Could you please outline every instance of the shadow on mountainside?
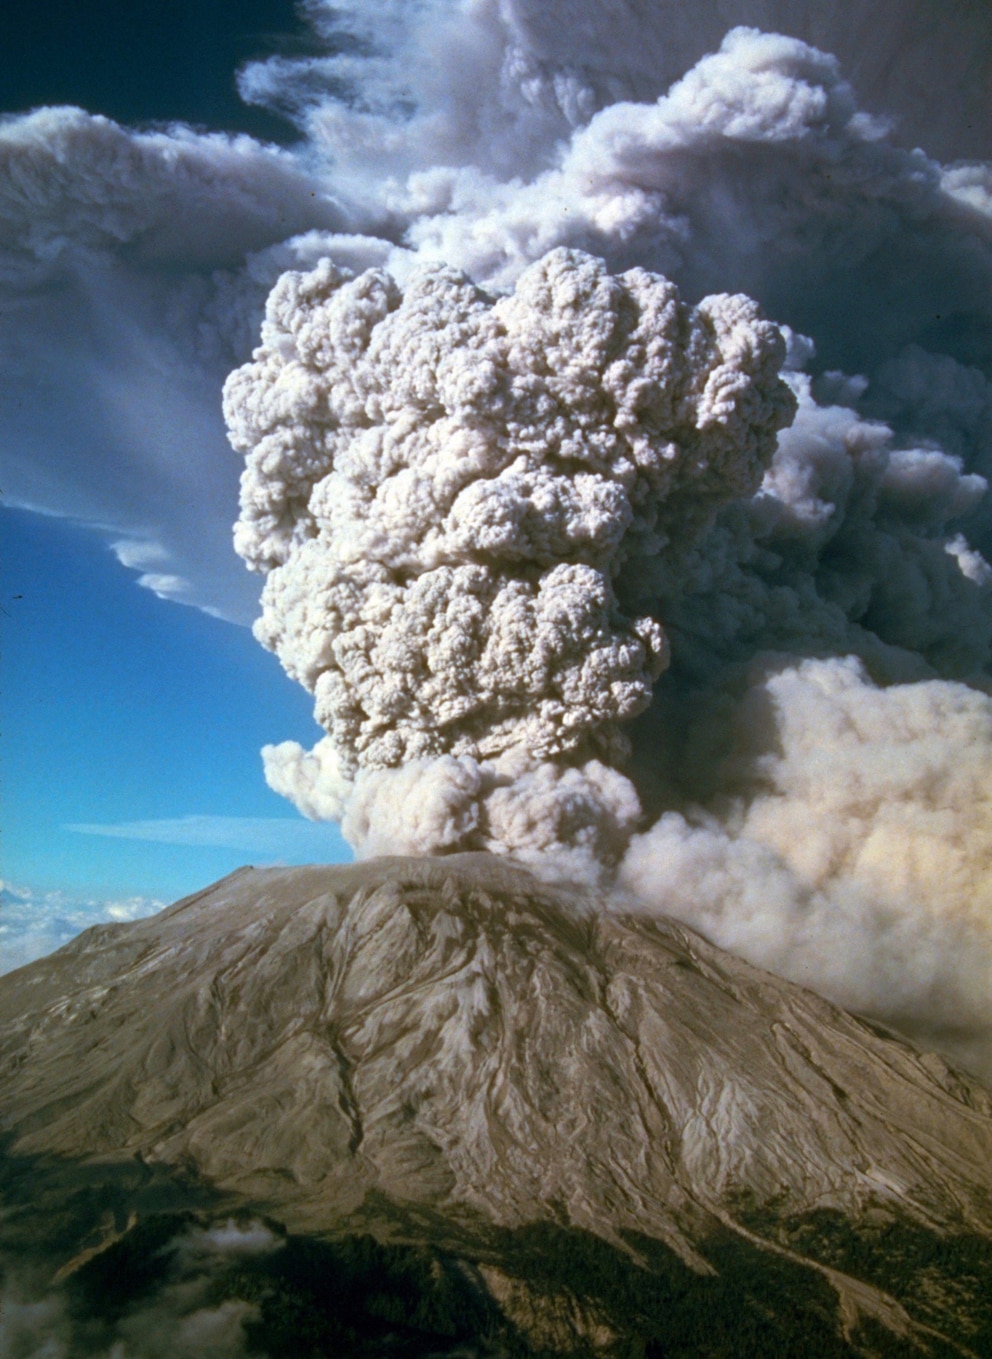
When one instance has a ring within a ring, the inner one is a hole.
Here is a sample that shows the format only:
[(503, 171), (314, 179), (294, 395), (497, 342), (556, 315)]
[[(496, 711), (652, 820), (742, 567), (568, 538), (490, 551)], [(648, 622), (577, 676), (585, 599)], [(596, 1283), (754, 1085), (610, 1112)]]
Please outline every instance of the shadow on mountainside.
[[(696, 1243), (707, 1274), (691, 1268), (664, 1243), (632, 1232), (617, 1241), (545, 1220), (510, 1230), (464, 1214), (450, 1219), (371, 1196), (355, 1214), (356, 1231), (324, 1237), (287, 1232), (281, 1224), (186, 1174), (146, 1165), (6, 1155), (0, 1162), (0, 1240), (7, 1296), (21, 1297), (59, 1337), (65, 1359), (106, 1354), (124, 1335), (137, 1359), (165, 1354), (192, 1318), (227, 1316), (238, 1344), (224, 1355), (425, 1359), (432, 1355), (577, 1356), (606, 1359), (776, 1359), (801, 1353), (805, 1358), (992, 1355), (992, 1242), (970, 1234), (941, 1235), (879, 1213), (875, 1225), (854, 1225), (828, 1210), (791, 1218), (739, 1204), (746, 1235), (728, 1225)], [(844, 1290), (819, 1265), (883, 1291), (907, 1319), (903, 1332), (845, 1304)], [(38, 1353), (16, 1329), (9, 1339), (11, 1359)], [(134, 1335), (157, 1333), (143, 1349)]]

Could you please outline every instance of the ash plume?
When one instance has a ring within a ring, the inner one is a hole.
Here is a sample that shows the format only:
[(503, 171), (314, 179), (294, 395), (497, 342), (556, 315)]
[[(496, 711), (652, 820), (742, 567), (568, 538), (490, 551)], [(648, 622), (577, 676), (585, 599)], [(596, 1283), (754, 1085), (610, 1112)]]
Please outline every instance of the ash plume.
[(708, 293), (747, 292), (772, 317), (816, 338), (819, 366), (872, 376), (910, 344), (988, 375), (988, 181), (991, 12), (981, 0), (728, 0), (696, 10), (667, 0), (498, 0), (442, 0), (370, 6), (313, 0), (304, 7), (313, 55), (251, 64), (238, 74), (243, 96), (291, 116), (302, 139), (287, 150), (176, 125), (131, 130), (77, 109), (46, 109), (1, 118), (0, 351), (8, 381), (0, 398), (7, 503), (95, 525), (147, 589), (245, 623), (258, 599), (226, 545), (237, 472), (227, 459), (215, 391), (228, 370), (248, 357), (267, 293), (282, 270), (312, 268), (324, 255), (357, 270), (384, 263), (398, 278), (419, 258), (463, 268), (483, 287), (511, 288), (520, 270), (559, 244), (597, 254), (617, 273), (638, 265), (673, 278), (692, 303)]
[[(282, 278), (269, 298), (260, 350), (227, 381), (225, 410), (234, 446), (247, 456), (236, 549), (267, 577), (256, 635), (310, 691), (326, 736), (309, 753), (292, 742), (265, 748), (266, 778), (309, 816), (337, 818), (359, 854), (487, 849), (614, 888), (629, 902), (682, 917), (718, 943), (992, 1070), (992, 880), (989, 876), (992, 615), (989, 324), (982, 298), (992, 277), (988, 165), (931, 160), (881, 106), (868, 42), (850, 78), (806, 6), (788, 34), (726, 26), (702, 44), (705, 22), (645, 29), (669, 63), (652, 87), (646, 62), (612, 66), (644, 14), (616, 6), (616, 38), (583, 62), (525, 5), (447, 9), (434, 37), (400, 9), (378, 54), (258, 67), (243, 75), (247, 93), (289, 105), (345, 187), (391, 222), (391, 236)], [(451, 61), (442, 77), (400, 60), (426, 43), (474, 53), (472, 104)], [(339, 95), (362, 71), (369, 82), (361, 105)], [(383, 150), (374, 186), (361, 167), (373, 143)], [(395, 114), (403, 71), (413, 114)], [(768, 17), (738, 5), (745, 23)]]
[(754, 492), (795, 399), (778, 375), (786, 344), (749, 299), (724, 294), (687, 308), (669, 281), (636, 269), (618, 278), (591, 256), (559, 249), (523, 272), (512, 294), (492, 299), (456, 270), (433, 267), (416, 272), (403, 290), (382, 270), (348, 278), (331, 265), (284, 277), (269, 299), (261, 349), (228, 380), (224, 403), (233, 443), (248, 455), (235, 545), (251, 566), (268, 573), (256, 635), (315, 696), (315, 715), (330, 736), (308, 755), (292, 742), (266, 751), (268, 781), (310, 814), (340, 817), (360, 852), (489, 848), (541, 854), (573, 844), (612, 862), (639, 812), (634, 790), (612, 769), (627, 753), (620, 725), (647, 708), (669, 653), (663, 627), (649, 614), (625, 614), (616, 588), (655, 558), (694, 540), (720, 504)]

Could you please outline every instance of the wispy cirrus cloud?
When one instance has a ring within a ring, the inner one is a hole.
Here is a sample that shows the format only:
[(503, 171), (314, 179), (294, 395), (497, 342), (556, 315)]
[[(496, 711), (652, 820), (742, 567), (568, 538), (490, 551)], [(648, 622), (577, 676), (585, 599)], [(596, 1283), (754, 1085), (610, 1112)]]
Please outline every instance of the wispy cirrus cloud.
[(278, 858), (291, 862), (351, 860), (351, 853), (336, 826), (293, 818), (232, 817), (211, 815), (189, 815), (178, 818), (142, 820), (115, 824), (71, 824), (65, 829), (83, 834), (177, 845), (222, 848), (239, 851), (258, 859)]

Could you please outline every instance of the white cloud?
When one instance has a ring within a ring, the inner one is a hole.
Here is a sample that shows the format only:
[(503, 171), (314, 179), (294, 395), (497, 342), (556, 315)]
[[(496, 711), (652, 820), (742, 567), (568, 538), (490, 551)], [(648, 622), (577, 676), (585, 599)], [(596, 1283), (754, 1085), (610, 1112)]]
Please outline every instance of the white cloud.
[(158, 819), (112, 824), (72, 824), (65, 829), (84, 834), (185, 846), (225, 848), (238, 851), (262, 860), (277, 858), (289, 861), (317, 861), (338, 862), (350, 859), (350, 853), (336, 826), (294, 818), (262, 818), (191, 815), (172, 819)]
[(54, 951), (85, 929), (98, 924), (127, 922), (153, 915), (168, 903), (158, 899), (142, 897), (113, 899), (97, 898), (76, 898), (58, 891), (43, 893), (4, 881), (0, 883), (0, 974), (14, 970)]
[(158, 1248), (156, 1259), (161, 1268), (152, 1288), (144, 1290), (116, 1315), (95, 1314), (78, 1293), (72, 1299), (58, 1279), (47, 1285), (35, 1274), (21, 1268), (21, 1261), (9, 1261), (0, 1294), (0, 1352), (12, 1359), (80, 1359), (82, 1355), (114, 1359), (246, 1359), (245, 1321), (258, 1320), (258, 1306), (239, 1299), (221, 1296), (224, 1283), (229, 1283), (231, 1267), (244, 1258), (269, 1256), (279, 1251), (285, 1242), (260, 1221), (231, 1221), (185, 1227)]

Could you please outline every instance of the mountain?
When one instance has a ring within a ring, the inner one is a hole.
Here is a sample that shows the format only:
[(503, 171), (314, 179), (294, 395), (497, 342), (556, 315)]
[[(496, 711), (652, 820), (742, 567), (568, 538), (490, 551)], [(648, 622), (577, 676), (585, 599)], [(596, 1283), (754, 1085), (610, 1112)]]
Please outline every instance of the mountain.
[(430, 859), (383, 858), (352, 866), (244, 869), (148, 920), (93, 928), (54, 954), (0, 979), (0, 1128), (3, 1134), (1, 1246), (9, 1275), (38, 1302), (41, 1277), (66, 1353), (90, 1353), (167, 1296), (175, 1301), (196, 1260), (209, 1283), (199, 1314), (227, 1317), (225, 1343), (268, 1355), (493, 1353), (661, 1356), (992, 1355), (992, 1096), (945, 1060), (717, 949), (678, 922), (628, 914), (590, 893), (549, 887), (507, 860), (472, 854)]

